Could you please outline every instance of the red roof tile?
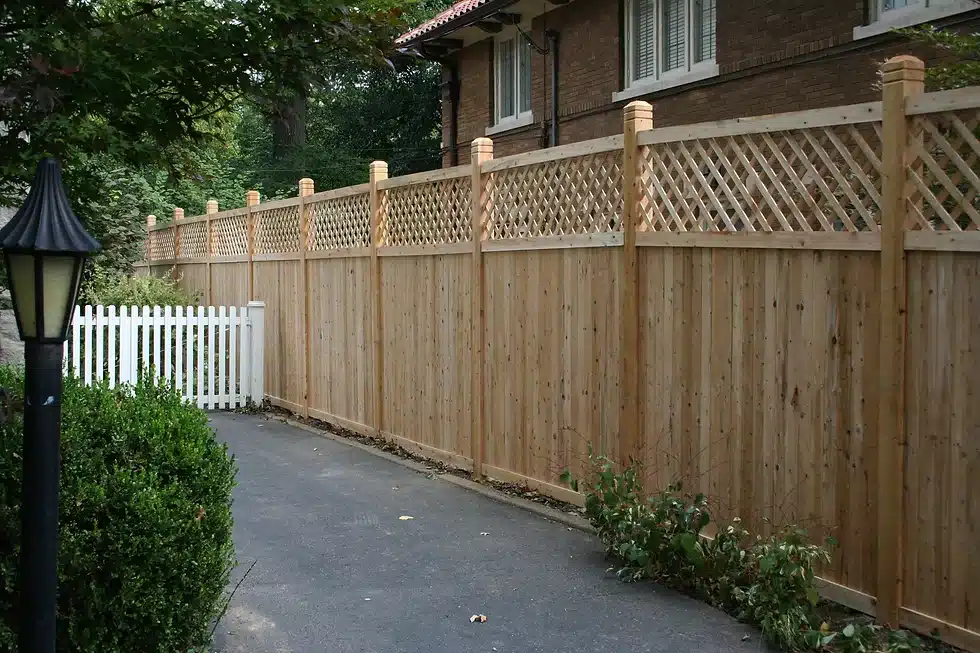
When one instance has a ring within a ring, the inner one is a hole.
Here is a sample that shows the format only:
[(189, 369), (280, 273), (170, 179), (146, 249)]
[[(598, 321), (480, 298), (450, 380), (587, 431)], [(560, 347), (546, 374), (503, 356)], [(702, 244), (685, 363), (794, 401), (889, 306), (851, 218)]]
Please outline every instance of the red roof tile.
[(423, 23), (417, 27), (407, 32), (396, 39), (395, 43), (399, 44), (411, 41), (437, 28), (463, 16), (486, 4), (492, 0), (459, 0), (449, 8), (441, 12), (433, 18)]

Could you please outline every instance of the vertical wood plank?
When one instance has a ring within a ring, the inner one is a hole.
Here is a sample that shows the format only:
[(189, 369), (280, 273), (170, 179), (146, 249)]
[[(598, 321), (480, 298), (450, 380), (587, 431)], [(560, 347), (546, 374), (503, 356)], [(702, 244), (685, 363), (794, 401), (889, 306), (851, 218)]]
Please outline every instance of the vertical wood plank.
[(84, 315), (84, 385), (91, 385), (93, 376), (93, 341), (92, 337), (93, 321), (93, 313), (91, 305), (86, 305)]
[(141, 359), (142, 369), (142, 374), (148, 376), (152, 374), (151, 365), (152, 360), (151, 355), (152, 327), (152, 321), (151, 310), (149, 306), (142, 306), (140, 325), (140, 339), (142, 352)]
[(199, 408), (206, 408), (205, 400), (207, 395), (205, 383), (205, 367), (208, 356), (206, 355), (205, 328), (208, 322), (204, 306), (197, 306), (197, 364), (196, 373), (197, 377), (196, 388), (196, 403)]
[(161, 373), (161, 343), (162, 311), (160, 306), (153, 306), (153, 376), (155, 384), (160, 377)]
[(115, 387), (117, 379), (116, 360), (117, 335), (116, 333), (119, 323), (116, 306), (113, 305), (108, 307), (108, 342), (107, 346), (108, 350), (108, 381), (110, 387)]
[(163, 373), (167, 386), (170, 387), (172, 382), (173, 367), (172, 354), (173, 356), (172, 343), (173, 311), (173, 306), (168, 305), (164, 307), (163, 326), (163, 348), (164, 352)]
[(487, 223), (489, 208), (491, 175), (483, 175), (482, 165), (493, 158), (493, 142), (486, 138), (478, 138), (472, 142), (471, 157), (471, 198), (473, 254), (472, 265), (472, 284), (469, 290), (471, 297), (471, 348), (472, 352), (471, 373), (471, 457), (473, 461), (473, 477), (477, 480), (482, 480), (486, 445), (486, 426), (484, 381), (486, 353), (485, 272), (482, 253), (483, 243), (487, 237)]
[(228, 408), (228, 402), (230, 393), (227, 384), (227, 360), (226, 356), (227, 350), (227, 334), (228, 326), (227, 309), (224, 305), (218, 308), (218, 349), (217, 364), (219, 369), (218, 376), (218, 401), (217, 408)]
[(119, 329), (119, 374), (118, 379), (120, 384), (128, 384), (132, 382), (129, 375), (129, 369), (131, 354), (131, 346), (129, 341), (130, 333), (130, 318), (127, 306), (120, 306)]
[(81, 377), (81, 349), (82, 319), (81, 308), (77, 305), (74, 310), (74, 315), (72, 323), (72, 368), (76, 377)]
[(648, 102), (636, 101), (626, 106), (624, 116), (623, 223), (624, 235), (622, 292), (621, 303), (621, 338), (620, 345), (621, 367), (620, 404), (620, 433), (623, 440), (620, 444), (621, 455), (640, 459), (641, 436), (640, 431), (640, 327), (639, 300), (640, 295), (636, 237), (637, 230), (642, 221), (640, 202), (640, 182), (638, 133), (653, 129), (653, 108)]
[(218, 213), (219, 207), (218, 202), (214, 199), (207, 201), (206, 208), (205, 236), (206, 268), (206, 283), (205, 294), (206, 302), (210, 305), (214, 303), (212, 287), (212, 266), (211, 261), (214, 251), (213, 242), (212, 215)]
[(186, 325), (184, 314), (184, 307), (176, 306), (175, 329), (175, 334), (174, 338), (176, 351), (175, 352), (175, 376), (174, 383), (175, 389), (179, 392), (183, 392), (183, 373), (184, 357), (183, 353), (184, 339), (184, 332)]
[(906, 437), (904, 400), (906, 317), (906, 260), (904, 243), (909, 186), (907, 169), (910, 155), (908, 122), (905, 112), (907, 98), (924, 92), (924, 63), (915, 57), (902, 56), (889, 59), (882, 67), (883, 78), (882, 165), (881, 268), (880, 339), (878, 454), (877, 617), (890, 626), (897, 627), (902, 600), (903, 570), (902, 540), (904, 463)]
[(388, 163), (380, 161), (376, 161), (370, 164), (369, 173), (371, 224), (371, 292), (374, 308), (373, 321), (374, 343), (375, 371), (373, 380), (374, 410), (375, 425), (379, 436), (383, 437), (385, 425), (384, 412), (384, 332), (381, 264), (377, 249), (382, 245), (384, 214), (383, 191), (378, 188), (377, 183), (388, 178)]
[(231, 306), (229, 310), (229, 363), (228, 367), (229, 373), (228, 389), (229, 395), (229, 404), (231, 408), (236, 408), (242, 405), (241, 398), (241, 394), (238, 387), (238, 372), (237, 368), (238, 362), (237, 354), (238, 342), (240, 335), (239, 316), (237, 307)]
[(217, 408), (218, 394), (218, 390), (216, 384), (216, 372), (215, 367), (220, 364), (216, 350), (216, 343), (215, 332), (217, 321), (215, 307), (209, 305), (207, 315), (207, 323), (208, 327), (206, 348), (207, 346), (207, 355), (200, 357), (206, 362), (207, 368), (207, 408), (212, 409)]
[(104, 377), (105, 353), (105, 335), (104, 330), (106, 326), (105, 313), (105, 307), (99, 304), (96, 308), (95, 334), (96, 346), (95, 380), (102, 381)]
[(252, 302), (255, 298), (254, 271), (255, 235), (255, 221), (252, 207), (257, 206), (260, 201), (259, 191), (251, 190), (246, 193), (247, 219), (247, 249), (248, 261), (247, 265), (248, 289), (248, 300)]

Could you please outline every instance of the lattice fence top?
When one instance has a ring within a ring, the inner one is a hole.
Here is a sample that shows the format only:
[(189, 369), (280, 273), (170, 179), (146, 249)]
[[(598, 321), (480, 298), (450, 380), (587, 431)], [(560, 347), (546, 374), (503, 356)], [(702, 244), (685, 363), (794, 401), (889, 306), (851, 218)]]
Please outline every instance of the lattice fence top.
[(642, 230), (682, 232), (714, 231), (723, 232), (843, 232), (878, 231), (880, 222), (881, 190), (881, 123), (871, 122), (653, 144), (641, 148), (640, 165)]
[(213, 256), (248, 256), (248, 215), (243, 213), (238, 215), (225, 216), (212, 219), (211, 223)]
[(498, 239), (596, 233), (622, 230), (623, 196), (623, 152), (616, 150), (551, 161), (519, 167), (502, 169), (494, 172), (490, 188), (490, 203), (487, 230), (489, 239)]
[(175, 258), (175, 235), (173, 229), (164, 229), (162, 230), (156, 230), (149, 233), (149, 256), (150, 260), (170, 260)]
[(370, 195), (366, 192), (309, 203), (308, 208), (308, 247), (310, 251), (317, 251), (370, 247)]
[(917, 115), (912, 118), (910, 143), (912, 149), (908, 177), (912, 189), (908, 198), (910, 219), (909, 229), (944, 231), (980, 230), (980, 121), (980, 107), (963, 110)]
[(300, 232), (298, 203), (264, 210), (259, 205), (253, 213), (254, 227), (254, 245), (256, 254), (266, 254), (291, 253), (299, 251), (299, 236)]
[(471, 241), (472, 236), (471, 199), (471, 179), (467, 176), (396, 187), (383, 191), (384, 217), (382, 224), (382, 243), (386, 246), (449, 244)]
[(208, 226), (206, 222), (196, 222), (189, 224), (179, 224), (178, 229), (179, 253), (179, 258), (204, 258), (209, 256), (208, 245)]

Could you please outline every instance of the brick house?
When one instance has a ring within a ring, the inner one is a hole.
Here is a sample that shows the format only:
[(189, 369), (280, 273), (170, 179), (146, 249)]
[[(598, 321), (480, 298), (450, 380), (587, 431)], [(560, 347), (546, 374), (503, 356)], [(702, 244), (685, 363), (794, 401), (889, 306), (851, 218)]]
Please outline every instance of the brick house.
[(956, 28), (978, 23), (980, 16), (979, 0), (461, 0), (436, 17), (399, 37), (398, 47), (443, 64), (443, 165), (466, 164), (471, 140), (481, 136), (492, 136), (498, 157), (622, 132), (622, 108), (633, 99), (653, 102), (657, 127), (799, 110), (877, 100), (877, 68), (884, 59), (911, 49), (891, 28), (927, 23)]

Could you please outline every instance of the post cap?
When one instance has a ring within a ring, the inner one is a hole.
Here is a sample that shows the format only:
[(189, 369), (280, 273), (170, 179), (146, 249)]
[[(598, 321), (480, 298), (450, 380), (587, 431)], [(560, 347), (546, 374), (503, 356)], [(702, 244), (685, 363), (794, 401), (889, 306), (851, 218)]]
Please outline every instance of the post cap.
[(881, 69), (884, 83), (891, 83), (901, 81), (923, 81), (925, 76), (925, 65), (923, 61), (917, 57), (910, 55), (899, 55), (889, 59), (882, 64)]
[(173, 216), (175, 221), (182, 221), (184, 218), (184, 212), (183, 208), (175, 207)]
[(304, 178), (299, 180), (298, 186), (299, 188), (299, 196), (303, 197), (308, 196), (314, 194), (314, 181), (310, 178)]
[(246, 200), (247, 206), (254, 206), (260, 204), (260, 196), (258, 190), (249, 190), (246, 194)]
[(219, 206), (217, 200), (211, 199), (206, 204), (206, 214), (213, 214), (218, 212)]
[(151, 214), (147, 216), (146, 221), (147, 225), (151, 227), (156, 225), (156, 216)]

